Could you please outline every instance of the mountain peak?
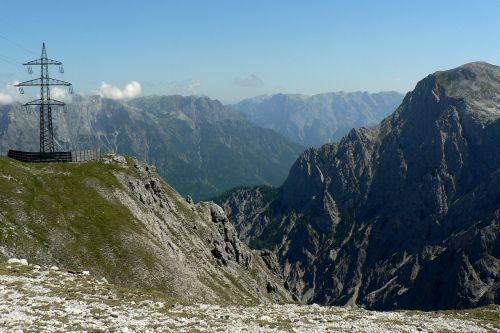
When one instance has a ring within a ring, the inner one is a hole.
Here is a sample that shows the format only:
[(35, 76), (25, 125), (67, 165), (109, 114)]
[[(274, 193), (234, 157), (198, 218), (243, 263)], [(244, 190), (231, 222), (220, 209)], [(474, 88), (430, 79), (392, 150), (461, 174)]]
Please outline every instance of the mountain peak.
[(484, 62), (472, 62), (450, 70), (437, 72), (433, 74), (439, 85), (445, 89), (447, 95), (451, 97), (460, 98), (464, 99), (471, 112), (478, 114), (481, 119), (492, 120), (497, 119), (500, 115), (500, 67)]
[(495, 83), (500, 85), (500, 67), (486, 62), (479, 61), (477, 62), (471, 62), (449, 70), (435, 72), (433, 75), (440, 81), (439, 83), (446, 87), (461, 82), (465, 81), (469, 83), (481, 81), (487, 81), (491, 83)]

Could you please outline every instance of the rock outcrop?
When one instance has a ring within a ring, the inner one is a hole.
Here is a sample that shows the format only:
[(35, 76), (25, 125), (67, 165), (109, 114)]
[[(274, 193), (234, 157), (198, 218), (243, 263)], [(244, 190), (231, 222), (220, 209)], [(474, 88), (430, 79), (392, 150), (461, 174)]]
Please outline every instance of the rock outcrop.
[[(455, 69), (430, 75), (418, 83), (414, 91), (408, 93), (400, 107), (377, 127), (354, 129), (338, 143), (305, 151), (292, 168), (288, 178), (272, 199), (259, 200), (258, 189), (238, 190), (221, 198), (221, 203), (249, 244), (276, 252), (291, 290), (304, 301), (325, 304), (360, 305), (375, 309), (409, 308), (428, 309), (462, 308), (500, 302), (500, 96), (500, 67), (484, 63), (471, 63)], [(252, 221), (253, 225), (245, 225), (238, 221)]]

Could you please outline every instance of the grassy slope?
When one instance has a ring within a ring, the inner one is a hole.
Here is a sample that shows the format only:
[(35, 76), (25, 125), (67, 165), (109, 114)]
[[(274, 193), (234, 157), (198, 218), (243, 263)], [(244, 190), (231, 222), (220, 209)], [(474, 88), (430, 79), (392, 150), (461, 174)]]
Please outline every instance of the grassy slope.
[[(128, 210), (117, 202), (105, 200), (96, 191), (96, 186), (108, 191), (121, 186), (112, 172), (120, 168), (115, 165), (94, 162), (83, 164), (43, 164), (27, 165), (4, 158), (0, 158), (0, 212), (2, 216), (0, 226), (0, 244), (10, 249), (15, 249), (16, 253), (34, 257), (38, 262), (46, 261), (48, 252), (54, 261), (66, 266), (78, 266), (76, 268), (94, 267), (104, 270), (100, 273), (120, 279), (124, 279), (134, 274), (123, 267), (114, 267), (112, 258), (121, 259), (140, 260), (146, 265), (152, 261), (145, 249), (136, 244), (129, 246), (116, 240), (132, 234), (143, 234), (141, 227)], [(47, 248), (37, 257), (40, 248)]]
[[(170, 220), (163, 220), (162, 213), (157, 210), (153, 213), (135, 197), (130, 197), (141, 210), (160, 219), (154, 231), (150, 230), (152, 221), (138, 220), (129, 207), (124, 205), (115, 192), (131, 194), (117, 178), (116, 174), (126, 174), (140, 183), (142, 176), (135, 167), (124, 167), (114, 163), (92, 162), (81, 164), (27, 164), (0, 157), (0, 261), (11, 257), (26, 258), (31, 262), (44, 265), (57, 265), (66, 269), (89, 270), (97, 276), (103, 276), (112, 282), (129, 287), (154, 288), (173, 296), (188, 300), (194, 297), (212, 301), (234, 303), (259, 303), (259, 297), (269, 297), (264, 293), (267, 280), (261, 259), (254, 256), (251, 269), (247, 271), (236, 264), (226, 268), (217, 266), (206, 239), (212, 236), (217, 226), (211, 222), (205, 202), (191, 207), (176, 192), (171, 186), (159, 179), (160, 185), (172, 206)], [(261, 286), (260, 294), (251, 291), (255, 284)], [(157, 231), (166, 232), (167, 240), (156, 235)], [(129, 166), (135, 163), (130, 159), (126, 159)], [(170, 241), (176, 249), (172, 253)]]

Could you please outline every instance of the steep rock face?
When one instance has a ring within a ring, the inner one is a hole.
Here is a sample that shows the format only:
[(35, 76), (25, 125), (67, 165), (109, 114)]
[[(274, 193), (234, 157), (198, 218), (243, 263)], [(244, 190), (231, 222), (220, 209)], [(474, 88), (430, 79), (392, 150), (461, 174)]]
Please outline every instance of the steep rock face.
[[(258, 253), (253, 252), (237, 238), (237, 233), (221, 208), (212, 202), (189, 203), (159, 177), (151, 166), (137, 160), (116, 155), (97, 162), (78, 164), (26, 164), (0, 157), (0, 258), (16, 257), (29, 258), (33, 264), (55, 265), (76, 270), (87, 270), (114, 283), (130, 287), (149, 288), (161, 290), (181, 301), (198, 301), (228, 303), (250, 303), (284, 301), (291, 300), (279, 276), (275, 276)], [(269, 283), (276, 287), (268, 291)]]
[[(302, 147), (289, 141), (271, 130), (259, 128), (248, 121), (240, 114), (224, 106), (219, 102), (205, 97), (159, 96), (142, 97), (126, 103), (108, 99), (102, 99), (96, 96), (87, 98), (75, 96), (66, 113), (54, 111), (54, 125), (57, 145), (65, 149), (87, 149), (99, 146), (102, 151), (134, 156), (156, 166), (159, 174), (184, 195), (190, 195), (197, 200), (214, 196), (238, 185), (278, 185), (283, 182), (290, 167), (302, 151)], [(0, 152), (5, 154), (8, 149), (38, 150), (37, 113), (24, 111), (19, 105), (0, 106)]]
[(276, 196), (278, 189), (264, 186), (250, 188), (241, 187), (231, 190), (214, 199), (216, 203), (222, 206), (225, 212), (232, 217), (231, 223), (235, 226), (238, 231), (239, 238), (247, 243), (256, 240), (256, 235), (259, 235), (266, 226), (268, 221), (264, 213), (272, 200)]
[(231, 106), (246, 115), (250, 121), (261, 127), (272, 129), (283, 135), (288, 139), (306, 146), (313, 146), (318, 147), (326, 143), (337, 142), (351, 129), (355, 127), (375, 125), (396, 109), (403, 99), (403, 95), (396, 92), (382, 92), (378, 93), (356, 92), (349, 93), (343, 92), (334, 92), (310, 96), (281, 94), (261, 96), (244, 100)]
[[(500, 151), (497, 146), (500, 141), (500, 68), (486, 63), (471, 63), (453, 70), (433, 74), (418, 83), (414, 91), (408, 94), (399, 108), (378, 126), (353, 130), (336, 145), (326, 145), (319, 149), (308, 149), (295, 163), (288, 178), (273, 200), (261, 208), (255, 208), (248, 220), (267, 221), (266, 225), (247, 237), (253, 244), (273, 249), (279, 257), (292, 290), (306, 302), (319, 302), (325, 304), (358, 304), (377, 309), (400, 308), (415, 308), (426, 309), (468, 307), (500, 301), (499, 285), (500, 257)], [(231, 205), (230, 216), (241, 214), (237, 205)], [(222, 206), (230, 205), (232, 199), (229, 194)]]

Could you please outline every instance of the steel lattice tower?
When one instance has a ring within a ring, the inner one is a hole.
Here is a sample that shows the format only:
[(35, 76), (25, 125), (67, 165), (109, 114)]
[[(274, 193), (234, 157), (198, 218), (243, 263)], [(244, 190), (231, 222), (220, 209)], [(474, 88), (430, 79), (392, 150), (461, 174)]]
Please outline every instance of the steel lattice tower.
[[(50, 98), (50, 86), (71, 86), (71, 83), (55, 79), (50, 78), (48, 67), (51, 65), (63, 66), (61, 62), (47, 58), (45, 43), (43, 43), (41, 58), (24, 63), (23, 65), (28, 66), (28, 72), (32, 73), (31, 66), (41, 66), (41, 75), (39, 78), (23, 82), (16, 85), (17, 87), (32, 86), (40, 86), (40, 98), (24, 104), (24, 106), (39, 106), (40, 118), (40, 152), (54, 152), (54, 139), (52, 121), (52, 106), (58, 106), (63, 107), (65, 103)], [(61, 73), (63, 72), (62, 67), (59, 67)], [(19, 88), (23, 94), (23, 88)]]

